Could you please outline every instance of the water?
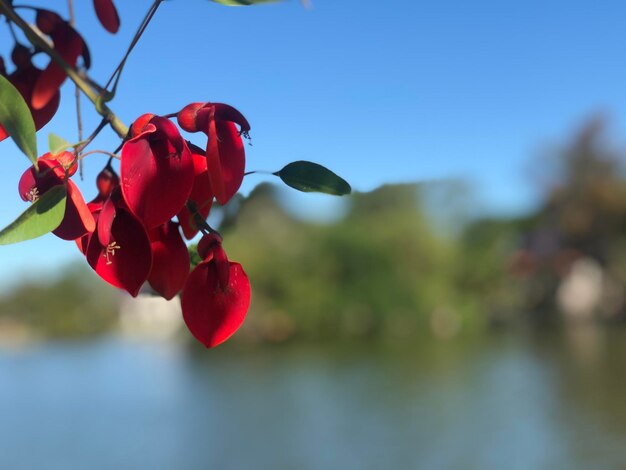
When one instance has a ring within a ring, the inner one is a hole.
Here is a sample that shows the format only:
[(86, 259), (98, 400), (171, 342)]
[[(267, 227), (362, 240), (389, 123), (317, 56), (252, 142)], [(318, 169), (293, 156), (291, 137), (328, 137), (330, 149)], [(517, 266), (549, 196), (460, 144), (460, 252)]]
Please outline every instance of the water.
[(195, 355), (178, 346), (128, 343), (110, 339), (93, 343), (51, 344), (23, 350), (0, 349), (0, 469), (223, 469), (485, 469), (626, 468), (626, 334), (579, 329), (562, 336), (537, 339), (498, 336), (469, 343), (444, 342), (418, 346), (338, 348), (326, 346), (245, 351), (226, 348)]

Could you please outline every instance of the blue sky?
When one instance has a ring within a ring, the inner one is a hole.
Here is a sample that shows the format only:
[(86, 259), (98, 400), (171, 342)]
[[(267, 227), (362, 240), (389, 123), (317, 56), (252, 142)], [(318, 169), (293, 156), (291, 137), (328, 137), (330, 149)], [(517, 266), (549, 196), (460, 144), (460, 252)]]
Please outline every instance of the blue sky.
[[(314, 9), (306, 10), (297, 1), (247, 8), (228, 8), (203, 0), (173, 0), (164, 2), (129, 61), (112, 107), (127, 124), (143, 112), (170, 113), (193, 101), (222, 101), (238, 107), (252, 123), (253, 146), (248, 148), (249, 169), (275, 170), (292, 160), (305, 159), (321, 163), (347, 178), (356, 190), (367, 191), (385, 183), (460, 178), (472, 181), (486, 210), (496, 212), (519, 212), (533, 205), (536, 190), (528, 176), (529, 163), (546, 142), (558, 143), (566, 139), (595, 111), (610, 113), (614, 140), (624, 141), (626, 109), (626, 3), (617, 1), (482, 2), (394, 0), (313, 0)], [(76, 2), (78, 26), (91, 48), (94, 63), (90, 75), (103, 83), (119, 61), (150, 1), (117, 1), (123, 25), (117, 36), (108, 35), (96, 22), (90, 1)], [(72, 244), (49, 235), (37, 240), (0, 248), (0, 281), (6, 285), (26, 274), (49, 273), (80, 256)], [(9, 140), (0, 143), (3, 162), (3, 183), (0, 187), (0, 225), (5, 226), (25, 208), (16, 191), (17, 179), (29, 164)], [(48, 131), (74, 141), (76, 133), (72, 87), (64, 86), (62, 107), (53, 121), (40, 132), (40, 147), (45, 150)], [(325, 210), (334, 203), (328, 198), (293, 194), (291, 206), (304, 212)], [(93, 180), (105, 161), (96, 155), (87, 158), (85, 181), (78, 183), (88, 200), (95, 194)], [(119, 141), (107, 130), (90, 147), (113, 150)], [(85, 129), (93, 129), (99, 120), (84, 101)], [(6, 56), (9, 41), (4, 24), (0, 29), (0, 52)], [(40, 1), (31, 4), (63, 9), (65, 2)], [(264, 179), (254, 176), (244, 184), (244, 193)]]

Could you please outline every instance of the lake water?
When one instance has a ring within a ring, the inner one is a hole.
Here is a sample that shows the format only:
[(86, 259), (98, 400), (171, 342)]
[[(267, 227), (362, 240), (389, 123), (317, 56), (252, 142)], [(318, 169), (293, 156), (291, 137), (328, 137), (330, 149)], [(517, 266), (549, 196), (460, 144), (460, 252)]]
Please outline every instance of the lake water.
[(0, 349), (0, 470), (34, 469), (223, 469), (549, 469), (626, 468), (626, 334), (581, 328), (555, 337), (534, 338), (497, 335), (471, 342), (444, 342), (418, 346), (284, 347), (256, 350), (238, 350), (226, 347), (200, 354), (175, 345), (129, 343), (112, 339), (88, 343), (48, 344), (26, 349)]

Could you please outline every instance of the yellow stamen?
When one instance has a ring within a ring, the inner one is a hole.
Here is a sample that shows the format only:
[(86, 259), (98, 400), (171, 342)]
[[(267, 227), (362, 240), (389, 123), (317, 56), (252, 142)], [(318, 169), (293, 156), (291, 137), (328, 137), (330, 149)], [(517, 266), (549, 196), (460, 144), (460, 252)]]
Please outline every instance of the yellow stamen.
[(117, 250), (121, 249), (121, 246), (116, 243), (118, 242), (112, 242), (107, 245), (103, 254), (107, 261), (106, 264), (108, 265), (112, 264), (112, 262), (111, 257), (115, 256), (115, 250)]
[(27, 200), (31, 202), (32, 203), (36, 202), (39, 198), (39, 192), (37, 187), (32, 187), (26, 195)]

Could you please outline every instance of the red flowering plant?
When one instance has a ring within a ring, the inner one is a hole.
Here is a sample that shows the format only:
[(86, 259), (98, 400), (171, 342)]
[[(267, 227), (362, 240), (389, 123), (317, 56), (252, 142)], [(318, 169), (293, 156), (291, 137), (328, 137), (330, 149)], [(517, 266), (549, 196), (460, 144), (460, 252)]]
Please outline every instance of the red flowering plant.
[[(74, 241), (90, 267), (105, 281), (136, 296), (146, 283), (157, 294), (168, 300), (180, 294), (183, 319), (194, 337), (207, 347), (219, 345), (235, 333), (245, 319), (251, 300), (250, 281), (241, 265), (230, 260), (223, 248), (221, 235), (206, 222), (214, 203), (224, 206), (239, 190), (246, 173), (245, 140), (249, 138), (250, 124), (241, 112), (226, 103), (198, 102), (185, 105), (178, 111), (163, 116), (143, 113), (127, 128), (109, 107), (126, 60), (156, 12), (161, 0), (155, 0), (134, 37), (122, 61), (104, 87), (88, 75), (90, 55), (86, 42), (70, 20), (53, 11), (13, 4), (12, 0), (0, 0), (0, 14), (9, 26), (14, 43), (10, 56), (13, 69), (0, 56), (0, 141), (10, 137), (32, 163), (18, 181), (19, 196), (31, 205), (16, 220), (0, 232), (0, 244), (9, 244), (51, 233), (65, 240)], [(61, 85), (68, 77), (94, 105), (102, 120), (90, 136), (72, 144), (51, 134), (51, 150), (39, 157), (35, 133), (50, 121), (59, 107)], [(340, 195), (349, 194), (350, 185), (322, 165), (298, 160), (273, 173), (294, 189)], [(88, 203), (72, 179), (85, 156), (95, 153), (106, 154), (107, 162), (96, 178), (96, 196)], [(108, 32), (115, 33), (120, 27), (120, 18), (112, 0), (93, 0), (97, 17)], [(108, 125), (116, 132), (122, 142), (115, 151), (86, 150), (98, 133)], [(192, 267), (187, 242), (200, 234), (197, 252), (201, 261)], [(213, 0), (228, 5), (248, 5), (265, 0)], [(33, 57), (40, 53), (47, 58), (43, 70), (33, 64)], [(182, 136), (181, 129), (193, 136), (193, 143)], [(29, 22), (23, 16), (33, 14), (33, 21)]]

